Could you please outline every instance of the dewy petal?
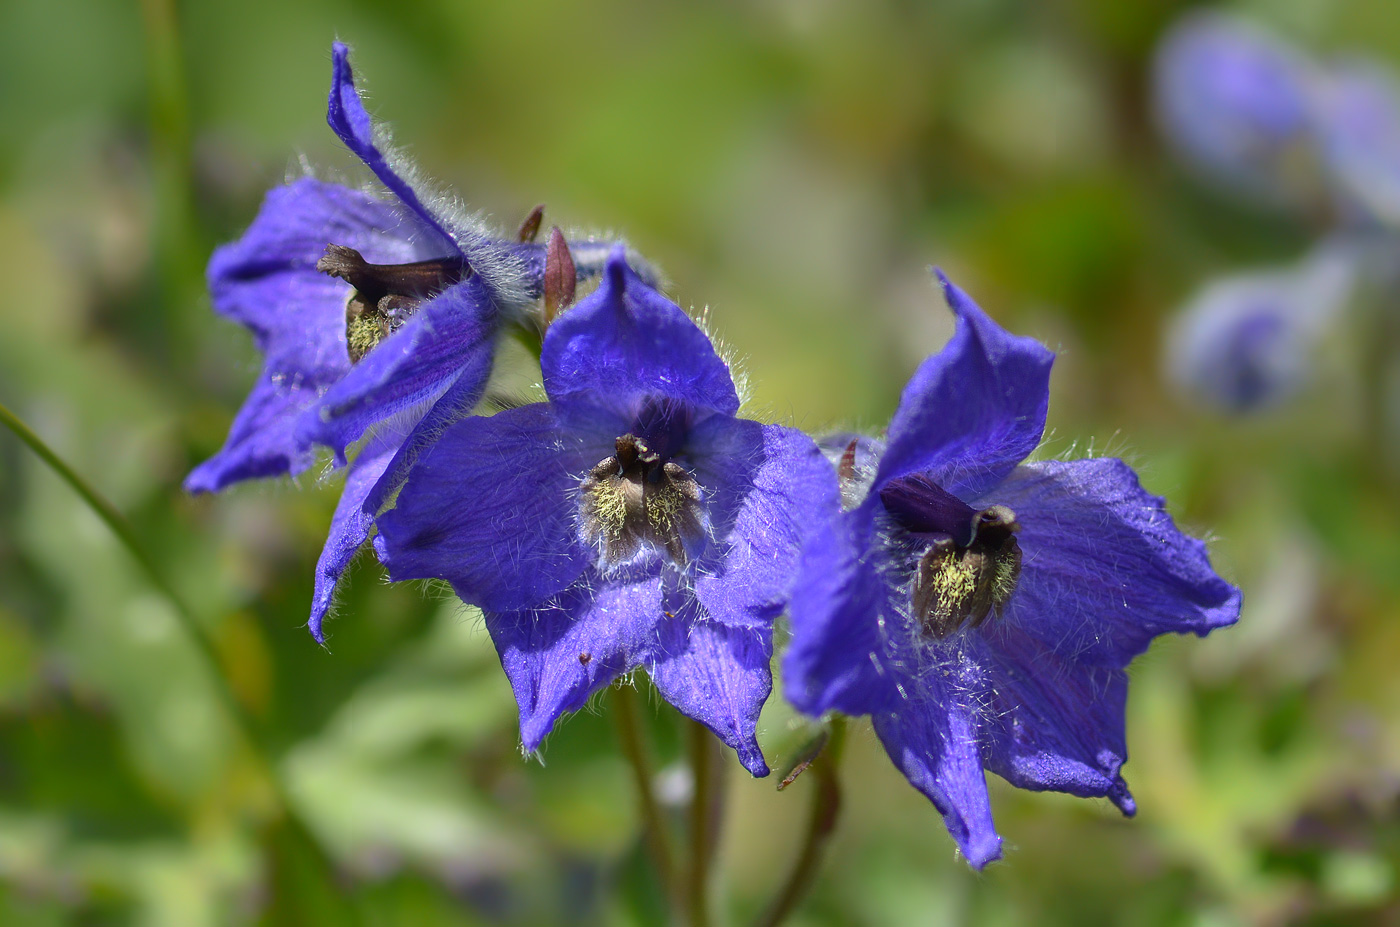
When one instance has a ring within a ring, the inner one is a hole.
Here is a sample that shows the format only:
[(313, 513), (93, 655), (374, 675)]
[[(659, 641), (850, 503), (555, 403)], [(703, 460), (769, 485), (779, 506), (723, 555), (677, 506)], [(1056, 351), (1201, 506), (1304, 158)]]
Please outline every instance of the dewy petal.
[(342, 493), (333, 517), (328, 537), (317, 564), (312, 607), (308, 628), (315, 639), (324, 645), (323, 621), (331, 606), (337, 584), (368, 536), (373, 522), (363, 509), (365, 499), (382, 475), (403, 439), (403, 434), (389, 430), (374, 436), (349, 465)]
[(1048, 380), (1054, 353), (1032, 339), (1011, 335), (986, 316), (974, 302), (939, 272), (938, 276), (949, 306), (957, 317), (957, 331), (944, 349), (924, 362), (906, 386), (888, 431), (888, 445), (875, 479), (876, 490), (894, 478), (923, 471), (947, 491), (962, 498), (977, 495), (999, 480), (1036, 447), (1043, 433), (1048, 406)]
[(281, 380), (265, 369), (233, 421), (225, 446), (215, 455), (195, 468), (184, 480), (184, 489), (191, 493), (216, 492), (237, 481), (299, 473), (311, 465), (314, 459), (312, 448), (295, 438), (295, 426), (299, 415), (316, 401), (319, 391), (313, 386), (303, 386), (292, 380)]
[(773, 622), (787, 606), (804, 542), (814, 527), (839, 509), (835, 472), (810, 437), (795, 429), (717, 416), (698, 426), (689, 438), (687, 463), (704, 491), (713, 536), (712, 555), (698, 564), (695, 585), (698, 598), (711, 617), (730, 626), (755, 628), (770, 633)]
[(883, 572), (883, 547), (878, 544), (870, 504), (850, 512), (830, 514), (815, 524), (802, 557), (790, 604), (792, 638), (782, 663), (785, 696), (800, 710), (815, 716), (834, 709), (854, 716), (892, 710), (898, 703), (895, 673), (884, 631), (884, 616), (892, 614), (891, 596), (895, 594)]
[(740, 404), (730, 372), (703, 331), (679, 307), (647, 285), (628, 265), (624, 248), (618, 246), (610, 256), (599, 288), (560, 316), (546, 332), (541, 358), (544, 386), (552, 402), (607, 409), (623, 417), (633, 417), (645, 400), (669, 399), (687, 407), (733, 416)]
[(527, 751), (535, 751), (563, 713), (580, 709), (594, 692), (600, 691), (625, 672), (646, 662), (656, 645), (656, 625), (661, 616), (661, 578), (643, 573), (606, 579), (592, 574), (537, 608), (512, 612), (485, 612), (486, 623), (518, 702), (522, 742)]
[(348, 60), (349, 50), (345, 44), (336, 41), (333, 46), (333, 77), (328, 102), (327, 120), (330, 127), (346, 146), (365, 163), (381, 182), (415, 214), (427, 232), (439, 239), (437, 244), (443, 248), (460, 251), (461, 246), (444, 221), (421, 200), (410, 178), (404, 175), (404, 164), (391, 164), (392, 155), (376, 136), (375, 126), (364, 107), (355, 84), (353, 72)]
[(185, 482), (189, 491), (215, 491), (236, 480), (300, 472), (312, 463), (312, 449), (295, 435), (295, 419), (350, 368), (343, 330), (348, 286), (315, 270), (328, 240), (359, 249), (370, 260), (391, 264), (430, 258), (414, 240), (399, 211), (360, 192), (306, 178), (269, 192), (254, 222), (240, 239), (216, 249), (208, 267), (208, 281), (215, 311), (248, 327), (266, 358), (263, 373), (234, 422), (222, 452), (195, 470)]
[[(908, 702), (894, 713), (879, 713), (873, 716), (875, 730), (895, 765), (916, 788), (930, 799), (943, 818), (948, 831), (971, 866), (978, 869), (1001, 857), (1001, 839), (995, 829), (978, 747), (976, 722), (960, 708), (946, 691), (933, 691), (923, 699)], [(929, 681), (936, 690), (943, 688), (936, 678)]]
[(329, 445), (343, 461), (346, 447), (360, 438), (372, 424), (437, 399), (460, 378), (475, 386), (477, 399), (484, 390), (494, 358), (494, 343), (499, 317), (489, 289), (479, 276), (473, 275), (425, 303), (402, 327), (377, 346), (326, 392), (318, 406), (303, 417), (297, 434), (306, 441)]
[(550, 406), (535, 404), (483, 417), (469, 417), (453, 425), (421, 456), (391, 510), (379, 516), (376, 546), (392, 580), (439, 578), (449, 581), (461, 599), (489, 611), (504, 612), (535, 606), (579, 578), (589, 557), (577, 538), (576, 472), (592, 464), (575, 458), (563, 444)]
[(1143, 490), (1134, 471), (1119, 459), (1102, 458), (1067, 462), (1049, 461), (1020, 466), (1007, 480), (975, 504), (1003, 504), (1014, 510), (1020, 527), (1017, 537), (1023, 556), (1020, 578), (1000, 620), (1036, 638), (1051, 652), (1070, 662), (1121, 669), (1146, 648), (1153, 637), (1168, 632), (1204, 634), (1237, 621), (1241, 594), (1212, 570), (1204, 543), (1181, 533), (1166, 510), (1164, 500)]
[(770, 662), (772, 651), (771, 628), (732, 628), (710, 618), (688, 592), (678, 591), (666, 597), (664, 616), (657, 628), (658, 645), (649, 672), (660, 694), (685, 715), (709, 728), (721, 741), (736, 751), (742, 764), (754, 777), (765, 777), (770, 771), (757, 742), (756, 729), (761, 710), (772, 688)]
[(1127, 676), (1124, 670), (1083, 664), (1048, 649), (1043, 642), (1006, 623), (992, 622), (965, 636), (963, 645), (985, 674), (987, 688), (984, 703), (980, 704), (984, 761), (989, 769), (1022, 789), (1060, 791), (1082, 797), (1110, 796), (1128, 815), (1135, 810), (1119, 771), (1126, 759), (1125, 720)]

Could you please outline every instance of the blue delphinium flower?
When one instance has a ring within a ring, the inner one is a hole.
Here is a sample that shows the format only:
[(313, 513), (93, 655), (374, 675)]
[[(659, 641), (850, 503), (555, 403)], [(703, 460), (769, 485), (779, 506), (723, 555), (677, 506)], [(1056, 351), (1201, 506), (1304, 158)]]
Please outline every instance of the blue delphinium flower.
[(523, 747), (535, 751), (563, 713), (580, 708), (590, 696), (633, 668), (644, 667), (664, 698), (715, 733), (756, 777), (769, 772), (756, 739), (756, 721), (771, 688), (772, 623), (785, 606), (805, 530), (836, 505), (836, 476), (811, 439), (794, 429), (736, 418), (741, 403), (729, 369), (704, 333), (681, 309), (638, 278), (617, 251), (609, 261), (600, 288), (559, 317), (547, 330), (540, 363), (549, 401), (460, 421), (423, 453), (391, 510), (379, 516), (376, 548), (392, 579), (445, 578), (464, 601), (480, 607), (518, 701)]
[(1211, 281), (1173, 321), (1167, 342), (1166, 366), (1171, 379), (1186, 392), (1226, 412), (1241, 414), (1257, 412), (1276, 406), (1292, 397), (1310, 378), (1317, 345), (1349, 301), (1355, 279), (1359, 255), (1344, 242), (1326, 242), (1299, 265), (1270, 271), (1236, 275)]
[(1258, 197), (1295, 204), (1312, 198), (1318, 184), (1312, 120), (1313, 70), (1306, 58), (1283, 42), (1244, 21), (1216, 12), (1198, 12), (1183, 19), (1160, 45), (1155, 66), (1154, 90), (1159, 118), (1169, 138), (1197, 166), (1227, 186)]
[[(368, 438), (348, 469), (345, 485), (318, 568), (309, 628), (318, 641), (337, 581), (371, 530), (371, 513), (395, 485), (425, 440), (479, 401), (491, 368), (495, 337), (502, 324), (541, 295), (546, 246), (496, 239), (447, 199), (429, 194), (372, 123), (357, 93), (345, 45), (335, 44), (328, 121), (335, 133), (370, 169), (388, 192), (387, 198), (306, 177), (270, 192), (253, 224), (241, 239), (216, 250), (208, 267), (208, 280), (215, 311), (248, 326), (265, 358), (263, 372), (234, 421), (223, 450), (191, 472), (184, 483), (190, 492), (214, 492), (243, 479), (301, 473), (314, 462), (316, 444), (329, 446), (343, 466), (349, 446)], [(579, 241), (573, 254), (580, 275), (596, 274), (611, 245)]]
[(1206, 632), (1237, 620), (1240, 593), (1211, 571), (1203, 544), (1178, 532), (1160, 499), (1144, 492), (1131, 468), (1115, 459), (1022, 463), (1042, 438), (1053, 353), (1032, 340), (1009, 335), (940, 274), (958, 328), (946, 349), (924, 362), (907, 385), (883, 444), (853, 442), (841, 465), (843, 482), (863, 488), (865, 496), (814, 536), (803, 557), (791, 604), (792, 641), (783, 664), (786, 695), (803, 712), (867, 715), (897, 768), (934, 803), (967, 861), (979, 868), (1000, 856), (1000, 839), (993, 825), (983, 768), (1023, 788), (1108, 797), (1127, 815), (1136, 809), (1119, 769), (1126, 758), (1124, 719), (1128, 663), (1162, 632)]

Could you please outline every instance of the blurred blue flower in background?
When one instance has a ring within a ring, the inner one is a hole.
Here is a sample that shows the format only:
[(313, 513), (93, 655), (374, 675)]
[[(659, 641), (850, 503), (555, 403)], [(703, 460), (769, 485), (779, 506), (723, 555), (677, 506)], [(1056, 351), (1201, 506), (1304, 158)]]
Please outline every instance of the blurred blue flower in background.
[(540, 363), (549, 400), (452, 425), (420, 458), (391, 510), (379, 516), (376, 548), (392, 579), (443, 578), (468, 603), (480, 606), (519, 704), (522, 744), (535, 751), (560, 717), (633, 668), (645, 667), (663, 698), (712, 730), (756, 777), (769, 772), (756, 738), (757, 717), (771, 690), (772, 624), (785, 607), (805, 532), (837, 507), (835, 474), (812, 440), (794, 429), (736, 418), (741, 402), (728, 366), (696, 323), (632, 271), (620, 249), (610, 258), (601, 287), (558, 318), (547, 330)]
[[(214, 492), (240, 480), (301, 473), (314, 462), (316, 444), (332, 447), (339, 465), (347, 464), (347, 448), (366, 438), (352, 462), (318, 567), (309, 628), (319, 642), (336, 583), (372, 529), (371, 515), (401, 480), (417, 451), (450, 421), (468, 413), (481, 397), (492, 366), (496, 333), (505, 320), (541, 296), (546, 246), (494, 238), (452, 201), (427, 192), (409, 164), (388, 147), (362, 106), (344, 44), (335, 44), (328, 121), (338, 136), (371, 170), (392, 196), (387, 198), (306, 177), (270, 192), (253, 224), (241, 239), (216, 250), (208, 267), (208, 282), (215, 310), (249, 328), (265, 358), (263, 372), (234, 421), (223, 450), (190, 473), (184, 484), (190, 492)], [(580, 242), (574, 253), (579, 275), (596, 275), (607, 249), (598, 243)]]
[(855, 440), (841, 468), (842, 480), (869, 486), (862, 502), (837, 516), (806, 548), (791, 607), (792, 641), (784, 662), (785, 692), (797, 708), (815, 716), (832, 710), (870, 716), (895, 766), (934, 803), (967, 862), (979, 869), (1002, 854), (982, 769), (989, 769), (1019, 787), (1107, 797), (1129, 816), (1136, 806), (1119, 771), (1127, 756), (1125, 739), (1126, 665), (1158, 635), (1171, 632), (1203, 634), (1237, 620), (1241, 594), (1212, 571), (1204, 544), (1178, 532), (1161, 499), (1144, 492), (1130, 467), (1116, 459), (1022, 463), (1043, 437), (1053, 353), (1032, 339), (1009, 335), (940, 274), (958, 329), (944, 350), (925, 361), (906, 386), (877, 464), (863, 468)]
[(1312, 120), (1313, 70), (1307, 59), (1292, 47), (1244, 21), (1216, 12), (1199, 12), (1186, 17), (1166, 36), (1157, 53), (1154, 87), (1158, 116), (1168, 137), (1194, 165), (1224, 186), (1262, 199), (1296, 205), (1313, 195), (1318, 185)]
[(1367, 61), (1347, 61), (1329, 70), (1320, 85), (1317, 124), (1326, 165), (1345, 214), (1393, 229), (1400, 229), (1400, 89), (1392, 71)]
[(1208, 283), (1173, 320), (1166, 342), (1166, 367), (1173, 382), (1188, 394), (1228, 413), (1250, 413), (1273, 407), (1294, 396), (1310, 379), (1318, 343), (1347, 305), (1356, 281), (1357, 255), (1345, 244), (1329, 241), (1295, 267), (1218, 278)]

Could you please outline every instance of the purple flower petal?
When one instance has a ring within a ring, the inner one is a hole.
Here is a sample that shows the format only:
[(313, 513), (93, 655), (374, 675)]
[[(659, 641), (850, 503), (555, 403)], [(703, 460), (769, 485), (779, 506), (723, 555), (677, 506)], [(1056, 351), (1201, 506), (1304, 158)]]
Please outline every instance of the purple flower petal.
[(804, 541), (813, 528), (812, 512), (835, 512), (838, 507), (835, 474), (810, 437), (795, 429), (717, 416), (695, 429), (688, 460), (700, 485), (706, 490), (715, 553), (698, 567), (695, 585), (700, 602), (713, 618), (730, 626), (769, 629), (787, 605)]
[(643, 402), (666, 399), (698, 411), (707, 410), (733, 416), (740, 404), (728, 367), (716, 352), (708, 337), (679, 307), (645, 284), (627, 264), (624, 248), (618, 247), (611, 254), (599, 288), (559, 317), (546, 333), (541, 359), (545, 388), (553, 403), (609, 410), (621, 418), (634, 419)]
[(736, 751), (742, 764), (755, 778), (768, 775), (769, 769), (757, 742), (756, 727), (763, 706), (773, 686), (769, 666), (772, 652), (771, 630), (730, 627), (710, 619), (692, 595), (680, 591), (666, 597), (665, 616), (656, 629), (659, 641), (649, 672), (660, 694), (683, 714), (705, 725), (724, 743)]
[(537, 608), (512, 612), (485, 612), (486, 623), (515, 695), (520, 713), (521, 738), (527, 752), (536, 750), (562, 714), (581, 708), (592, 694), (604, 688), (629, 669), (643, 663), (656, 648), (656, 625), (661, 617), (661, 578), (643, 573), (603, 580), (592, 574)]
[(883, 631), (884, 617), (895, 614), (891, 597), (897, 594), (884, 575), (885, 550), (877, 544), (870, 505), (847, 513), (833, 513), (813, 527), (811, 538), (803, 552), (790, 606), (794, 634), (782, 663), (785, 696), (800, 710), (815, 716), (834, 709), (855, 716), (893, 710), (897, 702), (895, 675)]
[(418, 217), (424, 227), (423, 231), (436, 237), (440, 255), (447, 249), (461, 251), (460, 245), (443, 220), (425, 205), (416, 191), (412, 178), (404, 176), (407, 166), (399, 162), (391, 163), (392, 152), (386, 152), (377, 138), (373, 122), (366, 111), (355, 85), (353, 72), (348, 60), (349, 50), (345, 44), (336, 41), (333, 46), (333, 76), (328, 102), (327, 120), (330, 127), (346, 146), (364, 162), (384, 185)]
[(1127, 676), (1123, 670), (1082, 664), (1048, 649), (1043, 642), (1010, 625), (994, 623), (966, 636), (964, 646), (986, 674), (987, 689), (982, 714), (984, 760), (988, 768), (1018, 787), (1034, 790), (1055, 790), (1083, 797), (1112, 796), (1116, 802), (1131, 801), (1119, 771), (1126, 758), (1125, 719)]
[(469, 417), (449, 428), (419, 460), (392, 509), (379, 517), (377, 548), (393, 580), (436, 577), (449, 581), (462, 599), (490, 611), (504, 612), (536, 605), (580, 577), (589, 555), (577, 539), (577, 470), (592, 464), (567, 451), (549, 405), (535, 404), (485, 417)]
[[(971, 866), (979, 870), (1001, 856), (1001, 839), (995, 829), (978, 748), (976, 723), (956, 705), (949, 692), (937, 692), (897, 712), (876, 714), (873, 718), (875, 730), (895, 765), (918, 790), (928, 797), (942, 816), (948, 831)], [(929, 684), (939, 686), (935, 678)]]
[(977, 495), (996, 483), (1039, 444), (1048, 408), (1048, 380), (1054, 353), (1032, 339), (1011, 335), (987, 317), (973, 301), (938, 272), (948, 304), (958, 318), (957, 329), (947, 347), (923, 363), (906, 386), (888, 432), (888, 444), (874, 483), (877, 489), (894, 478), (923, 472), (947, 491), (962, 498)]
[(1102, 458), (1067, 462), (1039, 462), (1017, 468), (1009, 478), (977, 504), (1003, 504), (1014, 510), (1020, 527), (1017, 539), (1023, 554), (1021, 576), (1000, 620), (1038, 639), (1052, 652), (1075, 663), (1112, 668), (1125, 667), (1159, 633), (1205, 633), (1238, 620), (1241, 593), (1212, 571), (1204, 543), (1180, 533), (1165, 508), (1164, 500), (1143, 490), (1133, 470), (1120, 460)]
[(369, 534), (373, 521), (363, 510), (365, 498), (381, 477), (402, 441), (402, 434), (391, 431), (375, 436), (349, 465), (340, 499), (333, 517), (328, 537), (317, 564), (311, 614), (308, 627), (313, 637), (324, 645), (323, 621), (331, 606), (336, 586)]
[(218, 453), (195, 468), (184, 480), (184, 489), (190, 493), (216, 492), (240, 480), (300, 473), (314, 462), (314, 454), (310, 446), (296, 439), (294, 433), (298, 416), (317, 400), (318, 391), (314, 387), (302, 386), (293, 381), (280, 381), (265, 369), (234, 419), (224, 446)]
[(405, 324), (376, 347), (325, 393), (320, 404), (301, 419), (298, 435), (301, 439), (330, 446), (343, 461), (347, 446), (360, 438), (371, 425), (439, 398), (459, 379), (473, 385), (478, 400), (491, 371), (498, 315), (489, 290), (480, 277), (474, 275), (423, 304)]

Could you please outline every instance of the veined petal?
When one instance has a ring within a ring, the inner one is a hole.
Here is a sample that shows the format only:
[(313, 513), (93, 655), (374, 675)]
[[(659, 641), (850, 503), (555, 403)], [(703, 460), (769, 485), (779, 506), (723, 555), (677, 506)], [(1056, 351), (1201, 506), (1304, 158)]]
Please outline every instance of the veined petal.
[(773, 622), (787, 606), (804, 542), (814, 526), (828, 519), (839, 508), (835, 473), (810, 437), (795, 429), (717, 416), (697, 427), (688, 443), (688, 461), (700, 485), (704, 487), (713, 540), (712, 553), (697, 566), (695, 584), (698, 598), (711, 617), (730, 626), (756, 628), (770, 633)]
[(393, 580), (440, 578), (449, 581), (463, 600), (489, 611), (503, 613), (535, 606), (578, 579), (590, 557), (577, 538), (577, 471), (587, 467), (562, 438), (549, 405), (535, 404), (485, 417), (469, 417), (453, 425), (421, 456), (392, 508), (378, 517), (377, 549)]
[(792, 638), (783, 661), (784, 695), (800, 710), (814, 716), (833, 709), (854, 715), (893, 711), (898, 699), (889, 643), (885, 637), (886, 617), (893, 614), (891, 598), (895, 593), (883, 573), (883, 548), (877, 544), (871, 505), (847, 513), (833, 514), (815, 524), (802, 556), (790, 604)]
[(391, 154), (377, 137), (374, 124), (364, 107), (354, 80), (354, 75), (348, 60), (349, 50), (345, 44), (336, 41), (333, 46), (333, 77), (328, 102), (327, 120), (330, 127), (346, 146), (365, 163), (385, 187), (416, 215), (425, 232), (438, 239), (436, 246), (461, 252), (461, 246), (444, 221), (424, 203), (417, 193), (411, 177), (405, 176), (406, 164), (391, 162)]
[(764, 777), (770, 772), (756, 739), (756, 727), (763, 706), (773, 686), (769, 666), (772, 652), (771, 628), (732, 628), (710, 618), (692, 595), (678, 591), (666, 597), (664, 616), (657, 627), (658, 644), (648, 670), (660, 694), (686, 716), (705, 725), (724, 743), (736, 751), (742, 764), (755, 777)]
[(302, 418), (298, 432), (301, 439), (330, 446), (343, 461), (346, 447), (361, 437), (371, 425), (439, 398), (460, 378), (475, 386), (478, 400), (491, 372), (499, 316), (488, 287), (475, 274), (424, 303), (404, 325), (378, 345), (326, 392), (318, 406)]
[[(924, 699), (907, 703), (896, 712), (873, 715), (874, 729), (895, 765), (918, 790), (928, 797), (942, 816), (948, 831), (971, 866), (978, 869), (1001, 857), (1001, 839), (995, 830), (978, 746), (976, 722), (958, 706), (947, 692), (933, 691)], [(934, 678), (929, 683), (937, 690), (943, 687)]]
[(1036, 447), (1043, 433), (1048, 406), (1048, 380), (1054, 354), (1033, 339), (1011, 335), (986, 316), (976, 304), (939, 272), (938, 277), (958, 324), (953, 337), (944, 349), (924, 362), (906, 386), (888, 431), (888, 443), (874, 482), (876, 490), (894, 478), (923, 472), (951, 494), (963, 498), (978, 495), (999, 480)]
[(738, 410), (739, 401), (730, 372), (703, 331), (680, 308), (648, 285), (628, 266), (624, 248), (618, 247), (611, 254), (599, 288), (560, 316), (546, 333), (541, 359), (544, 384), (551, 401), (566, 406), (593, 406), (630, 419), (647, 400), (672, 400), (691, 409), (708, 410), (731, 416)]
[(485, 620), (515, 695), (520, 713), (521, 738), (527, 752), (536, 750), (562, 714), (581, 708), (592, 694), (603, 689), (622, 674), (646, 662), (656, 646), (656, 625), (661, 616), (661, 578), (644, 572), (624, 577), (587, 577), (537, 608), (510, 612), (485, 612)]
[(265, 369), (234, 419), (224, 446), (218, 453), (195, 468), (185, 479), (184, 488), (191, 493), (216, 492), (237, 481), (299, 473), (311, 465), (315, 456), (310, 446), (295, 437), (295, 427), (299, 416), (317, 401), (319, 391), (314, 384), (305, 385), (292, 378), (278, 376)]
[(331, 606), (338, 582), (368, 536), (373, 521), (363, 510), (365, 498), (378, 481), (403, 440), (402, 433), (391, 430), (374, 436), (349, 465), (340, 499), (333, 517), (328, 537), (317, 564), (312, 608), (308, 628), (315, 639), (324, 645), (323, 621)]
[(994, 622), (966, 635), (963, 644), (985, 674), (987, 688), (981, 720), (984, 762), (988, 768), (1016, 786), (1033, 790), (1055, 790), (1083, 797), (1110, 797), (1129, 815), (1136, 809), (1119, 772), (1126, 759), (1125, 716), (1128, 677), (1122, 669), (1091, 666), (1063, 657), (1017, 627)]
[(1017, 537), (1023, 555), (1020, 578), (1000, 620), (1040, 640), (1050, 652), (1077, 663), (1122, 669), (1158, 635), (1171, 632), (1204, 634), (1238, 620), (1241, 593), (1212, 571), (1204, 543), (1181, 533), (1166, 510), (1164, 500), (1143, 490), (1134, 471), (1119, 459), (1100, 458), (1067, 462), (1037, 462), (1017, 468), (1008, 479), (976, 504), (1005, 504), (1015, 512), (1020, 528)]

